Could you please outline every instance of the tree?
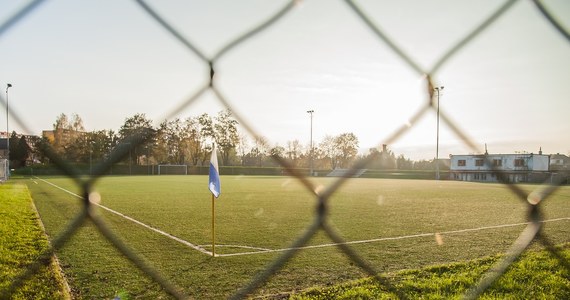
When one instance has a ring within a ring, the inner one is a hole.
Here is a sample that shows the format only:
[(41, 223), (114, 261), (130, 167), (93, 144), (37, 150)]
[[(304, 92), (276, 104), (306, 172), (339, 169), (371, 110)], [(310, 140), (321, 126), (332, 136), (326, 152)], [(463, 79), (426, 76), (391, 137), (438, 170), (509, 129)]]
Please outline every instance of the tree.
[(266, 158), (266, 154), (264, 154), (268, 152), (268, 147), (267, 141), (262, 138), (257, 138), (253, 141), (255, 143), (247, 154), (245, 155), (244, 162), (246, 166), (255, 166), (262, 167), (263, 165), (264, 158)]
[(334, 143), (339, 152), (339, 161), (340, 167), (344, 168), (348, 166), (351, 161), (355, 159), (358, 151), (358, 138), (352, 133), (343, 133), (338, 136), (334, 139)]
[(140, 164), (139, 157), (149, 152), (149, 148), (153, 143), (157, 133), (152, 126), (152, 121), (145, 116), (145, 114), (138, 113), (133, 116), (125, 119), (125, 123), (121, 127), (119, 131), (119, 138), (121, 142), (126, 144), (130, 149), (129, 159), (134, 161), (135, 164)]
[(294, 140), (292, 141), (288, 141), (287, 143), (287, 147), (288, 148), (284, 149), (284, 154), (285, 152), (286, 156), (294, 166), (298, 166), (299, 160), (301, 156), (302, 152), (302, 148), (301, 144), (298, 140)]
[(166, 147), (163, 148), (165, 156), (159, 161), (175, 164), (182, 164), (185, 162), (183, 145), (182, 142), (182, 135), (184, 134), (182, 130), (182, 124), (181, 120), (177, 118), (171, 121), (164, 121), (159, 125), (158, 136), (159, 143)]
[[(320, 143), (319, 146), (315, 146), (313, 150), (313, 168), (316, 169), (324, 169), (331, 168), (331, 161), (320, 147)], [(302, 158), (303, 160), (306, 156), (308, 159), (308, 154), (307, 156), (303, 155)], [(308, 162), (307, 165), (308, 167)]]
[(237, 147), (237, 151), (238, 155), (240, 158), (241, 166), (245, 166), (246, 164), (246, 160), (245, 160), (247, 148), (249, 147), (249, 142), (247, 136), (240, 134), (239, 139), (239, 141)]
[(66, 132), (69, 126), (68, 125), (69, 123), (66, 115), (63, 113), (57, 117), (56, 121), (53, 125), (53, 143), (52, 145), (55, 152), (62, 156), (64, 155), (65, 151), (65, 147), (67, 143), (64, 139), (64, 132)]
[(397, 169), (402, 170), (409, 170), (413, 169), (413, 162), (409, 159), (405, 158), (403, 154), (401, 154), (397, 157), (396, 161), (396, 165)]
[(37, 136), (28, 136), (27, 139), (28, 144), (30, 147), (30, 159), (33, 163), (40, 162), (45, 163), (46, 159), (45, 155), (42, 150), (43, 149), (42, 147), (44, 143), (49, 144), (46, 138), (44, 138)]
[(237, 129), (237, 120), (233, 119), (231, 110), (227, 109), (219, 112), (215, 118), (214, 129), (214, 135), (216, 143), (219, 146), (223, 163), (223, 165), (228, 165), (229, 163), (230, 154), (234, 151), (239, 141), (239, 137)]
[(84, 163), (88, 161), (89, 157), (90, 141), (89, 136), (86, 132), (81, 134), (73, 137), (73, 142), (68, 143), (65, 147), (66, 159), (73, 162), (82, 162)]
[(31, 149), (25, 137), (25, 136), (22, 135), (18, 143), (17, 151), (18, 155), (17, 157), (14, 157), (14, 160), (18, 160), (19, 166), (23, 167), (26, 166), (26, 163), (29, 157), (30, 157)]
[(76, 114), (73, 114), (71, 120), (65, 113), (61, 113), (56, 119), (55, 123), (53, 125), (54, 130), (69, 130), (84, 131), (84, 130), (81, 118)]
[(413, 169), (418, 170), (433, 170), (434, 168), (434, 160), (420, 160), (414, 162)]
[(53, 125), (53, 142), (52, 144), (54, 151), (64, 158), (76, 161), (81, 155), (81, 149), (77, 147), (77, 141), (85, 132), (82, 119), (77, 114), (73, 114), (71, 118), (68, 118), (66, 114), (62, 113), (57, 117), (55, 122)]
[(24, 167), (28, 158), (30, 157), (31, 149), (26, 140), (25, 136), (18, 137), (15, 131), (13, 131), (10, 140), (10, 151), (9, 156), (10, 162), (10, 166), (16, 168)]
[(393, 152), (387, 148), (387, 145), (383, 145), (381, 152), (378, 148), (373, 148), (369, 149), (369, 153), (367, 157), (370, 159), (370, 167), (377, 169), (396, 169), (397, 165), (397, 161), (395, 156)]
[(204, 157), (204, 146), (206, 143), (206, 139), (207, 137), (203, 135), (201, 128), (200, 121), (200, 117), (189, 117), (184, 121), (183, 128), (183, 134), (181, 134), (184, 147), (187, 159), (189, 161), (194, 165), (198, 165), (200, 159)]
[(152, 121), (146, 117), (146, 114), (138, 113), (133, 116), (125, 119), (125, 123), (121, 127), (119, 131), (119, 137), (123, 140), (137, 133), (144, 133), (145, 129), (152, 128)]
[(337, 159), (339, 155), (339, 150), (336, 146), (335, 142), (335, 138), (329, 135), (327, 135), (319, 145), (318, 148), (320, 151), (317, 152), (320, 154), (320, 159), (328, 160), (330, 164), (330, 169), (336, 169), (338, 160)]
[(118, 140), (117, 136), (113, 130), (100, 130), (87, 133), (87, 137), (85, 146), (89, 156), (84, 159), (89, 159), (89, 163), (91, 164), (104, 159), (108, 158), (112, 150), (117, 144)]
[(285, 154), (286, 151), (284, 147), (277, 145), (273, 147), (269, 150), (269, 152), (270, 156), (275, 157), (283, 158)]

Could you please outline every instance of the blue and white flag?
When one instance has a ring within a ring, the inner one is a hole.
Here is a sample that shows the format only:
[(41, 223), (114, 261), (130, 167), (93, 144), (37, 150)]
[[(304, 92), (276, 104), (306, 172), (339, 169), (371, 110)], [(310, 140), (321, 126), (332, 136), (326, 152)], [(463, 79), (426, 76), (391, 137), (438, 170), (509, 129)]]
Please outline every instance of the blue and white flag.
[(215, 145), (214, 144), (210, 160), (209, 173), (209, 189), (214, 196), (214, 197), (218, 198), (221, 193), (221, 187), (219, 173), (218, 163), (216, 149)]

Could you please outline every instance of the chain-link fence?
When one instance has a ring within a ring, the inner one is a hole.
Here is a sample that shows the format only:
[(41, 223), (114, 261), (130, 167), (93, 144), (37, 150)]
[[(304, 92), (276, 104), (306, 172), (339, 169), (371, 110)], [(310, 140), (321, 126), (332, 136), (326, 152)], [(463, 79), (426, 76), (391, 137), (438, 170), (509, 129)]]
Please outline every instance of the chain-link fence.
[[(93, 184), (115, 164), (127, 156), (130, 150), (145, 141), (146, 133), (141, 132), (130, 137), (125, 143), (131, 147), (118, 147), (108, 159), (94, 167), (92, 176), (86, 179), (80, 176), (80, 172), (48, 148), (43, 149), (46, 155), (61, 171), (74, 180), (83, 198), (83, 209), (66, 228), (62, 233), (51, 241), (51, 248), (47, 251), (19, 277), (15, 279), (7, 290), (1, 291), (4, 298), (16, 290), (43, 265), (48, 263), (56, 251), (64, 246), (85, 222), (91, 221), (106, 239), (110, 242), (126, 257), (170, 294), (178, 298), (186, 298), (182, 290), (145, 261), (116, 235), (100, 217), (92, 213), (89, 197)], [(314, 197), (318, 208), (315, 213), (311, 225), (292, 243), (288, 249), (245, 285), (240, 288), (231, 298), (240, 299), (248, 296), (266, 283), (270, 277), (282, 269), (303, 246), (319, 232), (324, 232), (337, 246), (349, 260), (387, 289), (403, 299), (408, 298), (404, 293), (396, 289), (389, 279), (381, 274), (368, 260), (344, 240), (336, 229), (327, 222), (329, 209), (329, 200), (349, 178), (369, 164), (370, 160), (364, 160), (353, 166), (341, 177), (317, 195), (312, 182), (286, 161), (275, 157), (279, 164), (300, 181)], [(379, 41), (390, 48), (409, 69), (421, 76), (427, 74), (425, 92), (427, 101), (413, 115), (409, 123), (394, 131), (382, 144), (392, 144), (408, 133), (417, 121), (427, 114), (436, 113), (437, 107), (433, 96), (435, 84), (432, 79), (449, 61), (511, 9), (517, 1), (511, 0), (504, 3), (457, 43), (445, 52), (430, 69), (424, 69), (405, 51), (395, 43), (355, 1), (346, 1), (346, 8), (354, 13), (362, 23), (371, 30)], [(502, 171), (495, 169), (493, 174), (515, 194), (528, 209), (528, 224), (512, 244), (506, 255), (473, 286), (463, 296), (468, 299), (477, 298), (504, 274), (509, 266), (534, 242), (540, 243), (557, 259), (562, 267), (570, 270), (570, 264), (542, 231), (543, 217), (541, 206), (558, 188), (559, 183), (555, 182), (548, 184), (546, 188), (538, 188), (530, 194), (504, 178)], [(200, 51), (195, 45), (143, 0), (135, 1), (158, 25), (162, 27), (187, 50), (189, 56), (199, 59), (209, 70), (207, 83), (185, 101), (172, 108), (171, 116), (192, 105), (207, 92), (213, 93), (222, 106), (232, 109), (233, 105), (217, 87), (215, 73), (217, 62), (241, 44), (247, 43), (259, 33), (277, 23), (286, 15), (292, 13), (297, 1), (290, 1), (263, 22), (236, 38), (227, 42), (218, 52), (210, 56)], [(33, 1), (6, 20), (0, 27), (0, 38), (16, 24), (26, 22), (26, 18), (35, 10), (42, 8), (42, 1)], [(465, 146), (474, 152), (482, 153), (475, 143), (445, 113), (441, 112), (442, 122), (449, 127)], [(539, 1), (535, 0), (534, 5), (552, 26), (552, 30), (559, 32), (566, 40), (570, 41), (569, 33), (552, 17), (547, 8)], [(259, 139), (264, 139), (251, 125), (253, 121), (235, 112), (234, 115), (242, 126), (253, 136)], [(10, 118), (25, 128), (24, 117), (10, 112)], [(6, 108), (6, 100), (2, 97), (2, 103)]]

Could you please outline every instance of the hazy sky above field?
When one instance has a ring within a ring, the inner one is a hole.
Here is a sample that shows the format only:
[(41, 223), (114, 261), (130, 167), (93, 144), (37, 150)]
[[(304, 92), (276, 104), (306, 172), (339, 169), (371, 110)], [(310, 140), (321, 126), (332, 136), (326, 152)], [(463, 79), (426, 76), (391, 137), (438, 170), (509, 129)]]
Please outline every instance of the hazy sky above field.
[[(313, 140), (318, 144), (325, 136), (351, 132), (359, 138), (361, 153), (381, 144), (412, 117), (427, 101), (425, 78), (411, 68), (371, 31), (343, 1), (309, 0), (296, 5), (291, 12), (267, 29), (227, 52), (216, 61), (216, 85), (236, 113), (247, 120), (257, 133), (282, 146), (295, 139), (306, 145), (310, 138), (310, 116), (306, 110), (313, 110)], [(157, 124), (204, 86), (209, 80), (208, 65), (174, 38), (142, 10), (135, 1), (99, 1), (48, 0), (0, 36), (0, 83), (4, 99), (6, 83), (14, 84), (9, 91), (9, 106), (23, 122), (23, 126), (10, 117), (10, 130), (32, 134), (51, 129), (57, 115), (78, 113), (87, 130), (119, 129), (126, 118), (143, 112)], [(482, 150), (487, 143), (491, 153), (537, 152), (540, 146), (545, 153), (570, 153), (570, 44), (541, 15), (531, 1), (518, 1), (510, 10), (445, 63), (434, 75), (434, 82), (445, 87), (440, 97), (441, 111)], [(440, 57), (498, 8), (504, 1), (360, 1), (356, 2), (382, 31), (424, 70), (430, 70)], [(201, 52), (210, 58), (236, 37), (273, 15), (287, 2), (281, 1), (151, 1), (147, 2)], [(435, 156), (436, 134), (436, 112), (428, 111), (389, 147), (396, 153), (414, 159), (430, 159)], [(443, 120), (440, 126), (439, 157), (471, 152)], [(208, 113), (213, 115), (224, 108), (212, 93), (208, 92), (176, 114), (182, 118)], [(544, 2), (566, 29), (570, 31), (570, 1), (558, 0)], [(0, 0), (0, 19), (2, 23), (24, 5), (26, 1)], [(5, 116), (2, 112), (0, 119), (0, 131), (5, 131)]]

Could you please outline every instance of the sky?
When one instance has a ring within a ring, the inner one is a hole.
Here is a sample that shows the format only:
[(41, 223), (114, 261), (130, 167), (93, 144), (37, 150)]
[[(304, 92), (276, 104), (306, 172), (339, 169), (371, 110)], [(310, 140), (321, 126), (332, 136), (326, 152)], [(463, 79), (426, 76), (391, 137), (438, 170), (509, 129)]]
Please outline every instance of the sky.
[[(269, 27), (225, 53), (215, 61), (215, 85), (234, 111), (254, 132), (240, 131), (248, 136), (263, 135), (270, 143), (284, 146), (295, 139), (308, 146), (312, 134), (315, 145), (327, 137), (352, 132), (358, 137), (361, 154), (387, 142), (393, 152), (415, 160), (435, 158), (437, 143), (439, 157), (483, 151), (486, 145), (490, 153), (538, 152), (541, 147), (545, 154), (570, 153), (570, 43), (543, 18), (531, 1), (518, 1), (494, 23), (445, 62), (432, 76), (435, 85), (444, 87), (439, 99), (441, 116), (437, 141), (437, 111), (431, 108), (412, 124), (410, 119), (428, 103), (426, 75), (412, 68), (370, 30), (343, 0), (299, 0), (290, 12)], [(52, 0), (46, 2), (0, 35), (0, 99), (6, 99), (5, 88), (9, 82), (10, 131), (40, 135), (43, 130), (51, 130), (59, 114), (80, 115), (87, 131), (109, 129), (117, 131), (128, 117), (142, 112), (157, 124), (168, 119), (193, 117), (205, 113), (214, 115), (225, 107), (210, 90), (179, 110), (175, 109), (195, 95), (209, 82), (209, 65), (173, 37), (133, 1), (98, 1)], [(385, 34), (425, 72), (429, 72), (442, 56), (505, 2), (492, 0), (470, 1), (405, 1), (355, 1), (358, 5)], [(230, 42), (274, 14), (285, 5), (286, 1), (245, 0), (241, 1), (156, 1), (147, 2), (202, 53), (210, 59)], [(566, 30), (570, 32), (570, 1), (543, 1)], [(0, 25), (29, 1), (0, 0)], [(476, 148), (468, 147), (452, 126), (468, 137)], [(6, 115), (0, 113), (0, 131), (5, 131)], [(399, 128), (407, 129), (395, 139), (390, 139)]]

